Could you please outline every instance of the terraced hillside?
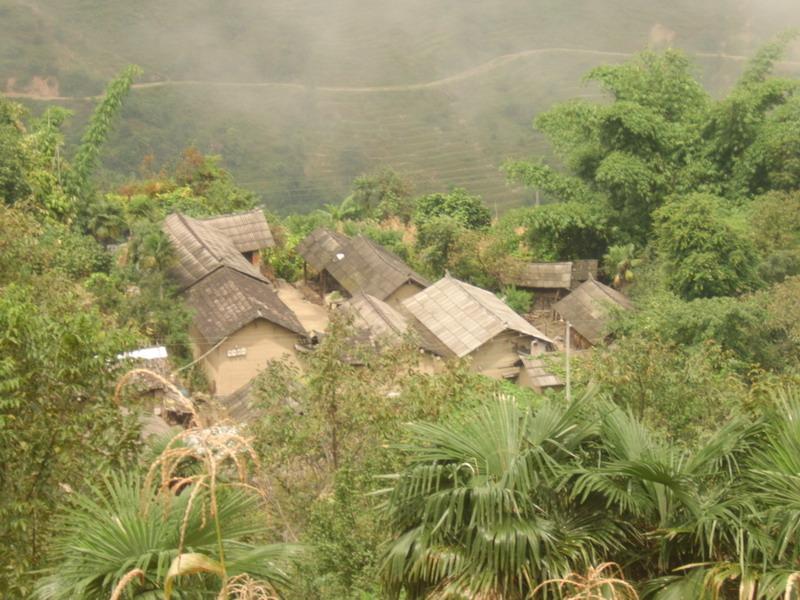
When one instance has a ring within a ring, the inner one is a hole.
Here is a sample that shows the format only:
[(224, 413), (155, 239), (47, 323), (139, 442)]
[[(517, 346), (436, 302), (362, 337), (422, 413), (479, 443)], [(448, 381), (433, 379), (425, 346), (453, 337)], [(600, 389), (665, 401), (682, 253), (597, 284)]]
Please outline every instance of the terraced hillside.
[[(499, 209), (525, 200), (524, 191), (509, 188), (497, 168), (506, 157), (548, 153), (545, 144), (530, 130), (530, 118), (556, 101), (598, 92), (581, 84), (581, 76), (594, 65), (621, 60), (647, 44), (679, 46), (698, 56), (698, 66), (711, 89), (723, 89), (737, 76), (744, 56), (775, 32), (800, 20), (800, 5), (779, 1), (708, 0), (655, 3), (645, 0), (506, 0), (499, 2), (464, 0), (296, 0), (242, 1), (185, 0), (178, 2), (104, 0), (0, 0), (0, 79), (7, 93), (24, 99), (37, 110), (47, 101), (68, 105), (75, 111), (75, 131), (82, 122), (106, 80), (128, 62), (142, 65), (146, 73), (127, 104), (105, 159), (106, 176), (122, 180), (135, 172), (146, 154), (160, 163), (173, 159), (189, 143), (222, 156), (240, 181), (263, 195), (266, 205), (286, 212), (341, 199), (355, 175), (386, 164), (408, 175), (420, 192), (458, 185), (480, 194)], [(800, 71), (799, 64), (785, 64), (783, 68)]]

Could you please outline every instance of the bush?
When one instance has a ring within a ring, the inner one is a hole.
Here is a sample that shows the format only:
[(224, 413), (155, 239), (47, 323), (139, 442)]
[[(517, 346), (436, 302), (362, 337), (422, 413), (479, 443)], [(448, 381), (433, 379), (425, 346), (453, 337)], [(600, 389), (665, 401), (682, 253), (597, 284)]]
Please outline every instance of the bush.
[(512, 285), (504, 288), (500, 296), (503, 301), (516, 312), (523, 315), (529, 312), (533, 302), (534, 294), (528, 291), (519, 289)]

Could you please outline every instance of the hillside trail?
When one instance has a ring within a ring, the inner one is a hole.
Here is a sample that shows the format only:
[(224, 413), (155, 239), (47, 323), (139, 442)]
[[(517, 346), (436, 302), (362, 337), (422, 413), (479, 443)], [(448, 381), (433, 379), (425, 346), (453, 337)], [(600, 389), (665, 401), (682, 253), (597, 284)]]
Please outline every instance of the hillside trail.
[[(550, 47), (525, 50), (496, 57), (476, 66), (446, 77), (425, 82), (397, 85), (367, 86), (330, 86), (288, 82), (269, 81), (257, 82), (233, 82), (202, 80), (166, 80), (133, 84), (132, 89), (144, 89), (166, 87), (185, 87), (189, 86), (223, 88), (270, 88), (333, 93), (357, 94), (404, 92), (423, 90), (441, 87), (484, 75), (507, 64), (530, 56), (546, 54), (579, 55), (620, 58), (630, 58), (635, 54), (630, 52), (598, 50), (562, 47)], [(103, 94), (88, 96), (45, 96), (32, 92), (5, 91), (1, 93), (9, 98), (56, 101), (92, 101), (102, 98)], [(751, 57), (721, 53), (693, 53), (698, 57), (744, 62)], [(776, 65), (796, 67), (800, 67), (800, 61), (778, 61)]]

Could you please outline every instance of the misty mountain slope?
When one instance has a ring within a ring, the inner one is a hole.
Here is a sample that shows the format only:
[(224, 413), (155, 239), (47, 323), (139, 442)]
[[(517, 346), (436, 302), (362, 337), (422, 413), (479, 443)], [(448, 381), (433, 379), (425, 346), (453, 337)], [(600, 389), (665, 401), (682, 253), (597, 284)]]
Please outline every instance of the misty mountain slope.
[[(121, 180), (135, 172), (144, 155), (153, 155), (158, 163), (172, 159), (188, 144), (222, 155), (239, 180), (263, 195), (266, 205), (285, 211), (341, 199), (355, 175), (386, 164), (410, 176), (419, 192), (462, 185), (502, 208), (522, 201), (525, 193), (508, 188), (497, 168), (505, 157), (547, 153), (546, 145), (530, 129), (531, 118), (557, 100), (598, 92), (581, 84), (581, 76), (594, 65), (618, 61), (649, 43), (680, 46), (690, 52), (745, 55), (781, 28), (800, 21), (800, 8), (786, 2), (745, 2), (734, 0), (658, 3), (642, 0), (564, 1), (380, 0), (316, 0), (136, 2), (117, 0), (1, 0), (0, 9), (0, 79), (6, 90), (41, 97), (94, 95), (124, 65), (133, 62), (145, 67), (143, 81), (161, 85), (134, 89), (105, 157), (107, 176)], [(706, 83), (714, 90), (729, 86), (741, 68), (741, 60), (698, 58)], [(62, 102), (76, 111), (75, 130), (91, 109), (91, 101)]]

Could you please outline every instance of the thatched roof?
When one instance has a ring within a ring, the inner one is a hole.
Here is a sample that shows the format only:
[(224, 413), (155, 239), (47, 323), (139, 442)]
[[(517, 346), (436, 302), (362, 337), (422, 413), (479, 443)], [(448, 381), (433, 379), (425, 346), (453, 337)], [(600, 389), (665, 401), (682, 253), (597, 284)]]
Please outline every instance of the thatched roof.
[(553, 388), (562, 387), (565, 383), (558, 377), (548, 372), (544, 359), (521, 355), (522, 366), (525, 369), (533, 387), (539, 390), (546, 388)]
[(275, 243), (270, 229), (263, 212), (260, 208), (248, 212), (229, 214), (202, 219), (203, 223), (211, 226), (229, 238), (240, 253), (249, 252), (274, 247)]
[(539, 339), (552, 345), (551, 340), (515, 312), (492, 293), (446, 275), (443, 279), (404, 301), (404, 306), (417, 320), (422, 327), (433, 335), (450, 354), (462, 357), (472, 352), (504, 331), (510, 330)]
[(298, 254), (302, 256), (309, 265), (318, 271), (322, 271), (331, 260), (335, 257), (337, 253), (340, 253), (349, 239), (345, 236), (327, 228), (317, 228), (308, 235), (297, 245), (296, 250)]
[(580, 259), (572, 261), (572, 287), (576, 287), (581, 283), (590, 279), (596, 278), (598, 273), (599, 263), (598, 259)]
[(503, 284), (512, 284), (520, 287), (542, 289), (570, 289), (572, 278), (572, 262), (552, 262), (550, 263), (526, 263), (517, 270), (512, 270), (500, 276)]
[(430, 283), (415, 272), (398, 257), (379, 244), (363, 236), (357, 236), (349, 241), (339, 253), (324, 267), (336, 281), (352, 295), (363, 292), (384, 300), (406, 283), (415, 283), (421, 287), (426, 287)]
[(447, 351), (429, 332), (425, 332), (416, 321), (412, 325), (405, 316), (384, 302), (368, 294), (358, 293), (341, 305), (341, 310), (345, 311), (352, 316), (354, 326), (361, 334), (373, 341), (378, 341), (382, 339), (397, 340), (409, 333), (413, 333), (419, 343), (420, 348), (439, 355), (446, 355)]
[(351, 239), (343, 235), (327, 229), (321, 228), (311, 233), (297, 247), (298, 253), (314, 268), (320, 271), (325, 270), (351, 295), (362, 292), (384, 300), (406, 283), (411, 282), (423, 287), (430, 285), (428, 281), (415, 272), (398, 257), (379, 244), (363, 236), (357, 236)]
[(609, 318), (612, 310), (616, 308), (627, 310), (632, 309), (633, 305), (629, 299), (619, 292), (593, 279), (589, 279), (574, 290), (567, 296), (553, 305), (553, 310), (569, 323), (580, 335), (594, 345), (601, 343), (605, 337)]
[(522, 265), (517, 269), (512, 269), (500, 276), (502, 283), (526, 288), (541, 289), (570, 290), (584, 281), (597, 275), (598, 263), (597, 259), (587, 259), (568, 262), (533, 262)]
[[(195, 311), (194, 324), (206, 340), (213, 344), (253, 321), (262, 318), (301, 335), (306, 333), (293, 311), (282, 302), (267, 279), (243, 257), (241, 252), (263, 242), (265, 221), (260, 210), (239, 215), (227, 215), (205, 220), (195, 219), (179, 213), (169, 215), (164, 222), (163, 228), (174, 248), (177, 260), (172, 272), (184, 292), (188, 305)], [(228, 234), (238, 239), (242, 251)]]
[(368, 294), (358, 293), (341, 305), (341, 309), (351, 316), (353, 320), (353, 325), (356, 329), (368, 331), (371, 338), (386, 337), (402, 337), (408, 330), (408, 324), (404, 316), (384, 302)]
[(301, 335), (307, 334), (293, 312), (279, 298), (269, 283), (243, 274), (237, 270), (223, 268), (217, 270), (190, 288), (186, 294), (187, 303), (195, 310), (194, 324), (207, 341), (213, 344), (256, 319), (262, 318)]
[(245, 259), (230, 238), (208, 223), (179, 213), (168, 215), (162, 227), (170, 240), (175, 251), (177, 261), (171, 270), (179, 285), (184, 290), (223, 266), (259, 280), (267, 281), (258, 270)]

